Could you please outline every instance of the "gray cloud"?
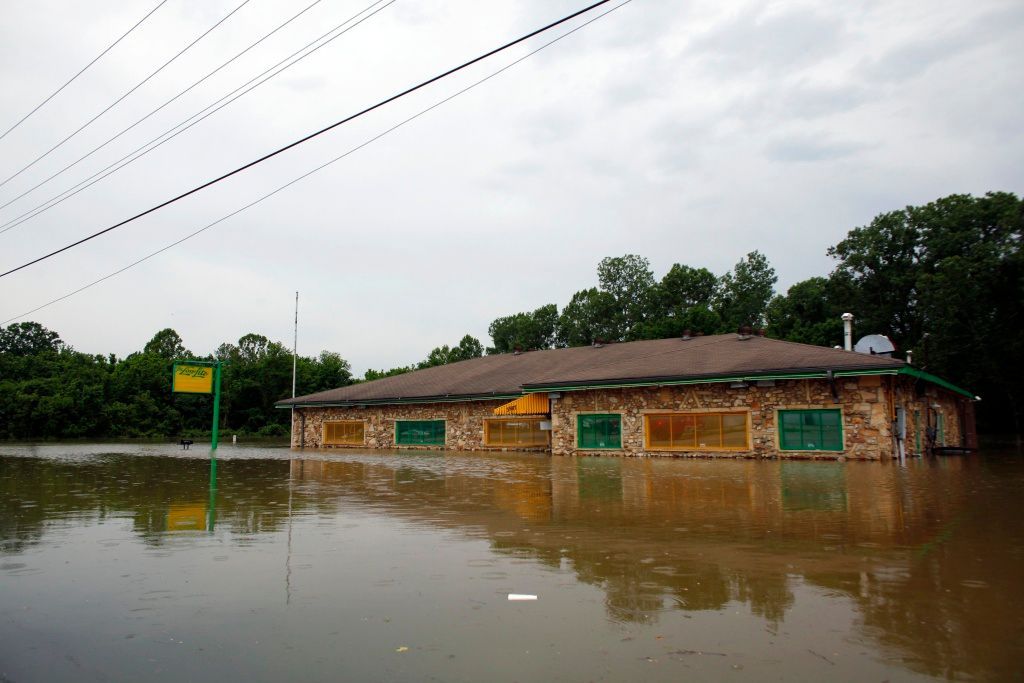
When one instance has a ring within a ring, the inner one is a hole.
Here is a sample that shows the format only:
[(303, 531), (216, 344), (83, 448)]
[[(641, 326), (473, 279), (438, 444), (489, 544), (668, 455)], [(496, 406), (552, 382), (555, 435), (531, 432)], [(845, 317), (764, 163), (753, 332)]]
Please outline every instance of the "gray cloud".
[(1024, 6), (1015, 3), (970, 19), (961, 24), (943, 27), (943, 31), (929, 32), (890, 49), (877, 58), (868, 60), (863, 70), (864, 76), (872, 81), (898, 83), (924, 74), (928, 69), (953, 59), (967, 51), (997, 44), (1012, 37), (1014, 41), (1010, 48), (1020, 54), (1020, 41), (1024, 39), (1021, 27), (1024, 22)]
[(765, 148), (765, 155), (771, 160), (781, 162), (824, 162), (844, 159), (866, 148), (866, 145), (849, 142), (840, 142), (830, 141), (822, 137), (802, 134), (783, 138), (769, 143)]
[[(635, 2), (239, 216), (113, 280), (32, 316), (83, 351), (127, 354), (169, 324), (200, 354), (250, 331), (290, 340), (294, 290), (301, 290), (300, 353), (337, 350), (360, 371), (415, 362), (434, 346), (454, 343), (467, 331), (485, 340), (492, 318), (568, 298), (595, 281), (595, 266), (603, 256), (637, 252), (650, 257), (659, 276), (675, 261), (723, 272), (753, 248), (766, 252), (780, 275), (780, 288), (830, 268), (824, 249), (878, 213), (951, 193), (1024, 188), (1024, 143), (1016, 132), (1024, 113), (1024, 73), (1018, 65), (1024, 20), (1019, 2), (939, 0), (919, 8), (915, 3), (831, 4), (647, 0)], [(577, 7), (571, 0), (529, 0), (486, 8), (468, 0), (400, 1), (350, 34), (136, 164), (13, 232), (0, 235), (0, 265), (10, 267), (119, 220)], [(0, 283), (0, 320), (69, 291), (196, 229), (355, 146), (513, 59), (510, 55), (367, 116), (183, 202)], [(13, 122), (138, 17), (135, 0), (89, 3), (11, 3), (0, 26), (0, 129)], [(7, 176), (107, 104), (231, 8), (236, 0), (214, 0), (184, 12), (164, 12), (0, 144), (0, 175)], [(1, 204), (114, 133), (295, 11), (288, 3), (258, 3), (246, 8), (203, 43), (44, 163), (0, 190)], [(164, 130), (345, 18), (353, 7), (325, 2), (282, 34), (142, 126), (152, 133)], [(63, 179), (0, 212), (1, 223), (145, 141), (140, 129)]]
[(689, 55), (702, 61), (717, 73), (732, 78), (740, 78), (747, 74), (797, 68), (814, 62), (842, 48), (847, 37), (840, 19), (803, 8), (793, 8), (775, 13), (763, 11), (741, 11), (729, 20), (716, 25), (692, 40), (688, 48)]

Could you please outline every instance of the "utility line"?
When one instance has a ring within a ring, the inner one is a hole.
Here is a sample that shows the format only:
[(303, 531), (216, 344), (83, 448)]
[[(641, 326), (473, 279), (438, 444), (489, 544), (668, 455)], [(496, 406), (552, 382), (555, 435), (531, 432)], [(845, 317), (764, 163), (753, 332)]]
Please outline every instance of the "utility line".
[(60, 302), (122, 273), (197, 236), (221, 223), (274, 196), (295, 184), (345, 158), (405, 125), (508, 70), (543, 50), (617, 10), (633, 0), (624, 0), (618, 4), (540, 46), (485, 77), (461, 89), (341, 154), (251, 202), (191, 233), (115, 271), (28, 311), (2, 321), (0, 325), (5, 325)]
[(602, 5), (606, 4), (612, 0), (600, 0), (590, 5), (474, 58), (351, 115), (222, 175), (120, 222), (0, 274), (1, 278), (40, 262), (98, 237), (187, 197), (278, 155), (385, 105), (507, 49)]
[[(187, 119), (154, 138), (75, 185), (54, 196), (32, 209), (0, 225), (0, 235), (54, 207), (156, 149), (230, 104), (298, 63), (397, 1), (389, 0), (382, 6), (356, 21), (359, 17), (386, 0), (375, 0), (373, 3), (319, 37), (302, 47), (237, 88)], [(310, 50), (287, 64), (284, 64), (307, 49)], [(286, 65), (266, 77), (262, 78), (282, 64)], [(351, 26), (344, 27), (355, 20)]]
[(84, 124), (34, 160), (0, 183), (0, 187), (2, 187), (28, 169), (60, 147), (138, 89), (172, 63), (216, 28), (251, 1), (244, 0), (229, 13), (153, 72)]
[(287, 20), (198, 80), (166, 101), (158, 107), (139, 119), (84, 155), (15, 197), (0, 205), (1, 210), (39, 188), (91, 156), (169, 105), (214, 75), (304, 14), (323, 0), (315, 0), (313, 2)]
[(46, 104), (86, 71), (90, 67), (112, 49), (139, 26), (162, 6), (168, 1), (162, 0), (126, 32), (118, 38), (78, 72), (13, 125), (2, 134), (0, 134), (0, 141)]

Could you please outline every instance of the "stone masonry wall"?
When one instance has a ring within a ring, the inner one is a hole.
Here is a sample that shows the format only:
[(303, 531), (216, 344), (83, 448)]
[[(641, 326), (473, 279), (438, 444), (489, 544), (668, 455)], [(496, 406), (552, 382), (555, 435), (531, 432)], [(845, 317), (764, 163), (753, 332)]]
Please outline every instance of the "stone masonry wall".
[[(484, 445), (484, 417), (493, 417), (493, 409), (504, 404), (507, 400), (479, 401), (371, 406), (364, 408), (302, 408), (295, 411), (292, 435), (292, 447), (299, 447), (301, 442), (300, 434), (303, 414), (305, 415), (305, 447), (314, 448), (323, 447), (323, 422), (334, 420), (364, 420), (365, 445), (359, 446), (328, 446), (332, 448), (375, 448), (382, 449), (399, 448), (395, 444), (395, 420), (446, 420), (446, 442), (444, 448), (455, 450), (548, 450), (533, 448), (514, 449), (508, 448), (493, 448)], [(438, 449), (440, 446), (400, 446), (403, 448)]]
[(929, 383), (904, 377), (894, 381), (894, 405), (904, 408), (906, 415), (906, 437), (904, 443), (905, 452), (908, 456), (925, 454), (929, 444), (929, 427), (934, 437), (934, 446), (964, 446), (965, 436), (963, 430), (964, 410), (973, 408), (965, 404), (969, 399)]
[[(588, 455), (830, 458), (885, 459), (898, 453), (892, 424), (898, 406), (906, 411), (907, 434), (904, 445), (907, 456), (920, 454), (927, 446), (926, 428), (933, 427), (936, 446), (962, 445), (964, 399), (944, 389), (904, 377), (866, 376), (836, 379), (835, 386), (839, 401), (834, 403), (831, 386), (827, 380), (777, 380), (773, 386), (751, 386), (733, 389), (724, 383), (678, 386), (588, 390), (563, 393), (551, 402), (552, 438), (550, 452), (556, 455)], [(301, 419), (305, 415), (305, 447), (322, 448), (323, 422), (333, 420), (364, 420), (365, 443), (361, 446), (330, 446), (334, 448), (394, 449), (395, 419), (445, 419), (447, 450), (504, 450), (483, 445), (483, 419), (493, 417), (493, 410), (507, 401), (489, 401), (371, 406), (364, 408), (303, 408), (295, 410), (292, 447), (299, 447)], [(740, 450), (647, 451), (644, 442), (644, 415), (648, 413), (690, 412), (747, 412), (750, 426), (748, 449)], [(779, 447), (776, 412), (781, 409), (841, 409), (844, 450), (840, 451), (782, 451)], [(622, 449), (582, 450), (576, 447), (577, 415), (596, 412), (622, 414)], [(406, 448), (441, 448), (428, 446), (402, 446)], [(545, 451), (549, 449), (525, 448), (520, 450)], [(937, 429), (940, 413), (943, 429)]]
[[(772, 386), (752, 386), (734, 389), (723, 383), (696, 385), (593, 390), (564, 393), (552, 403), (553, 453), (557, 455), (601, 454), (691, 456), (833, 458), (878, 459), (892, 457), (891, 419), (892, 411), (885, 384), (888, 378), (870, 376), (857, 378), (838, 378), (835, 383), (840, 403), (834, 403), (829, 383), (825, 380), (779, 380)], [(748, 448), (744, 450), (645, 451), (643, 414), (673, 412), (693, 413), (733, 411), (749, 413), (750, 434)], [(776, 424), (778, 409), (841, 409), (844, 451), (780, 451)], [(590, 412), (622, 414), (622, 449), (591, 451), (576, 449), (576, 423), (577, 415)]]

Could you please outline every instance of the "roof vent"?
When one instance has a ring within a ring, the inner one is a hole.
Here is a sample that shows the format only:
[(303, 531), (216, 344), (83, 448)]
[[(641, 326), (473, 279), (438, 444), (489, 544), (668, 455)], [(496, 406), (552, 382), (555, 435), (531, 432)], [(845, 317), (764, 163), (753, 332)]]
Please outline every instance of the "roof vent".
[(690, 329), (684, 329), (682, 335), (681, 340), (683, 341), (687, 341), (691, 339), (692, 338)]
[(741, 341), (749, 340), (752, 335), (752, 327), (745, 325), (739, 328), (738, 333), (738, 339)]

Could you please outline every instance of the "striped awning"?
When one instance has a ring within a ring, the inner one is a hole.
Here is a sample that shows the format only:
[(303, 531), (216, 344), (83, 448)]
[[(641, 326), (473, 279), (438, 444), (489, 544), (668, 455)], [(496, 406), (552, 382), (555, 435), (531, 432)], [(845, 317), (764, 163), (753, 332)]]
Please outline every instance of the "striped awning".
[(527, 394), (517, 399), (493, 409), (493, 415), (547, 415), (550, 411), (550, 401), (545, 393), (535, 394)]

